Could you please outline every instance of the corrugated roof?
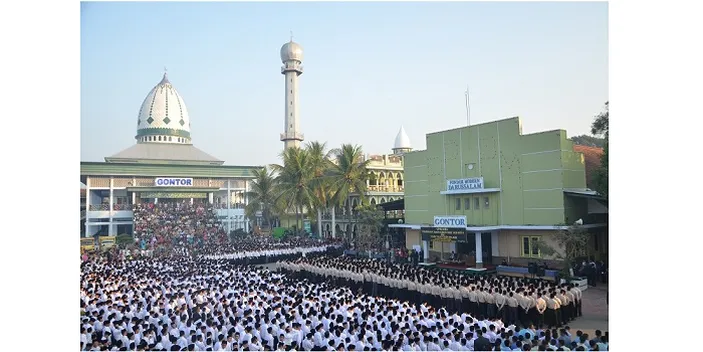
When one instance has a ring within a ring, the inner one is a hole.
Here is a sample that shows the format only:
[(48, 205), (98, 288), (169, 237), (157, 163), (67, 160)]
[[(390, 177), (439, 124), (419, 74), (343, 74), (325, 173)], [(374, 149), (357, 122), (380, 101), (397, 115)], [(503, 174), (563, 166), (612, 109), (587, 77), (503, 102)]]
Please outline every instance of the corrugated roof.
[(596, 188), (592, 183), (595, 177), (594, 173), (601, 165), (601, 157), (604, 152), (602, 148), (586, 146), (574, 144), (573, 148), (575, 152), (579, 152), (584, 155), (585, 169), (587, 186), (592, 189)]
[(138, 143), (112, 156), (104, 158), (108, 162), (128, 162), (133, 163), (142, 160), (156, 160), (173, 161), (203, 163), (203, 162), (224, 164), (224, 162), (208, 154), (189, 144), (144, 143)]

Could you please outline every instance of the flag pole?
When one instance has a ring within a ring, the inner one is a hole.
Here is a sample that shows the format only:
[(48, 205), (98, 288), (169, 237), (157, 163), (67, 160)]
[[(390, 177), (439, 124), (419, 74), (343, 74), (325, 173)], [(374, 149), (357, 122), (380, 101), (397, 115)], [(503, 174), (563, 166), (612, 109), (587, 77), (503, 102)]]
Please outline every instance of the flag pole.
[(468, 84), (465, 93), (465, 98), (466, 112), (467, 122), (467, 126), (470, 126), (470, 104), (469, 93), (469, 89)]

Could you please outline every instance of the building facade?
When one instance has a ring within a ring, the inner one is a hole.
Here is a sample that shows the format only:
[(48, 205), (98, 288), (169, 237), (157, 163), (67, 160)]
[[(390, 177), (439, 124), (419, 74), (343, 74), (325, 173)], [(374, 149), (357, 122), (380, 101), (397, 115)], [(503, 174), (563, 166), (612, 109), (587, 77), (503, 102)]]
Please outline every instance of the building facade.
[(85, 211), (81, 208), (81, 216), (85, 229), (81, 236), (133, 234), (133, 205), (139, 203), (180, 202), (207, 202), (215, 205), (217, 214), (228, 231), (240, 228), (249, 231), (249, 220), (245, 216), (244, 208), (247, 203), (246, 193), (254, 171), (261, 166), (227, 166), (224, 162), (196, 148), (192, 143), (188, 111), (184, 101), (164, 74), (163, 78), (149, 93), (143, 102), (138, 115), (136, 144), (112, 156), (105, 158), (105, 162), (81, 162), (80, 169), (81, 183), (85, 185)]
[(584, 222), (583, 227), (594, 233), (594, 238), (601, 238), (606, 226), (603, 215), (607, 210), (596, 193), (587, 188), (584, 155), (575, 150), (564, 129), (523, 135), (521, 120), (517, 117), (428, 134), (426, 150), (406, 153), (404, 157), (405, 197), (405, 223), (390, 226), (405, 229), (407, 248), (422, 247), (427, 261), (453, 252), (473, 257), (478, 268), (485, 263), (516, 262), (522, 264), (532, 261), (555, 259), (542, 256), (536, 243), (541, 241), (559, 250), (553, 236), (576, 222)]
[[(365, 159), (370, 161), (367, 167), (371, 176), (367, 183), (367, 191), (364, 196), (370, 205), (377, 205), (402, 199), (404, 195), (404, 167), (403, 154), (412, 151), (410, 140), (402, 126), (396, 137), (392, 154), (374, 155), (367, 155)], [(356, 234), (357, 227), (353, 209), (361, 203), (361, 197), (357, 194), (351, 194), (341, 207), (336, 207), (334, 229), (332, 223), (332, 215), (330, 211), (323, 213), (322, 228), (324, 236), (345, 235), (352, 239)], [(352, 206), (352, 214), (347, 214), (350, 201)]]

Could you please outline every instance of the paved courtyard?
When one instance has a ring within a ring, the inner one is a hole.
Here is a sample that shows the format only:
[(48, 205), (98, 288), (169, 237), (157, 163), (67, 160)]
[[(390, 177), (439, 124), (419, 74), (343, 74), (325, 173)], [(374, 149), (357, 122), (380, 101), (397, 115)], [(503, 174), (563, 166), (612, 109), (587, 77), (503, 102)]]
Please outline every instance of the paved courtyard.
[(591, 336), (594, 336), (595, 330), (608, 331), (608, 306), (606, 302), (606, 298), (608, 286), (607, 284), (600, 284), (596, 287), (589, 287), (583, 294), (583, 299), (582, 310), (583, 316), (578, 318), (569, 324), (572, 333), (581, 330), (587, 333)]

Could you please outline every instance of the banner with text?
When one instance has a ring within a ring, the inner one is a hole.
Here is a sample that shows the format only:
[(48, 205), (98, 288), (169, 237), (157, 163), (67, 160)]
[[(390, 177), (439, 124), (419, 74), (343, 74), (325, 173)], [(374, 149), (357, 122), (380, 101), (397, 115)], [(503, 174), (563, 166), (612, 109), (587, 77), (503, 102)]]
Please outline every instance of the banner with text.
[(475, 177), (473, 178), (455, 179), (451, 179), (447, 180), (447, 191), (458, 191), (480, 189), (484, 189), (484, 182), (483, 177)]
[(438, 227), (421, 227), (421, 233), (423, 241), (454, 242), (467, 242), (467, 235), (465, 229), (456, 228)]
[(166, 178), (162, 177), (160, 178), (156, 178), (153, 185), (160, 187), (167, 187), (171, 186), (182, 187), (193, 187), (193, 178)]
[(466, 228), (467, 220), (466, 216), (434, 216), (434, 227), (449, 227)]

